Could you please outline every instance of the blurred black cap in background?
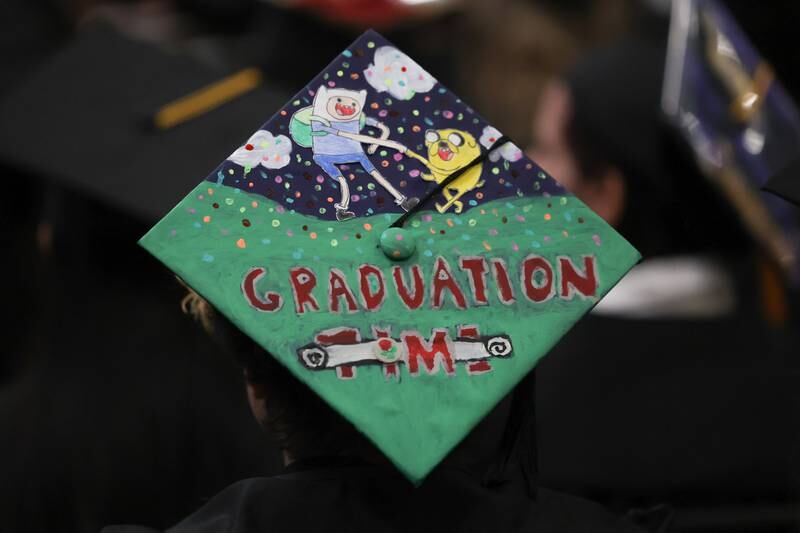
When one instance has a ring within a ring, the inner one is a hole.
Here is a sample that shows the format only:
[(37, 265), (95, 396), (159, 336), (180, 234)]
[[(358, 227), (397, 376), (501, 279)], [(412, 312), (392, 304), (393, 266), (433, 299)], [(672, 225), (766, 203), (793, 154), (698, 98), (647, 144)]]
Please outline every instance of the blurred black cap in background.
[[(261, 80), (259, 70), (253, 69), (231, 73), (212, 69), (185, 55), (168, 52), (151, 45), (131, 40), (103, 25), (80, 33), (75, 40), (48, 60), (30, 78), (16, 86), (0, 104), (0, 159), (12, 167), (80, 190), (143, 221), (152, 222), (164, 215), (184, 193), (201, 180), (244, 139), (287, 99), (287, 92), (269, 88), (270, 80)], [(177, 119), (158, 125), (160, 110)], [(195, 95), (195, 102), (185, 102), (186, 95)], [(183, 98), (182, 104), (170, 105)]]

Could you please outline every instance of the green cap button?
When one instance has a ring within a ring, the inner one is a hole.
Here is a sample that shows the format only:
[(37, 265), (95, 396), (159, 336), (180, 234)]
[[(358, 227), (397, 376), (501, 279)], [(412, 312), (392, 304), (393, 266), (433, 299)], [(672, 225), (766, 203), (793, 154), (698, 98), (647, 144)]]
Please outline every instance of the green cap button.
[(410, 257), (414, 252), (416, 248), (415, 240), (412, 234), (404, 228), (391, 227), (383, 231), (380, 237), (380, 246), (385, 255), (389, 258), (395, 260), (404, 260)]

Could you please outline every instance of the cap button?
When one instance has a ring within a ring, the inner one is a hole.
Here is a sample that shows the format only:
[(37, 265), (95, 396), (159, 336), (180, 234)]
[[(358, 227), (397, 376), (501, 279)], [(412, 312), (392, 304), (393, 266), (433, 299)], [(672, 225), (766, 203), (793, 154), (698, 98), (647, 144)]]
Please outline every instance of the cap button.
[(380, 239), (380, 246), (385, 255), (392, 260), (404, 260), (410, 257), (414, 252), (416, 248), (416, 243), (412, 234), (404, 228), (390, 227), (382, 232)]

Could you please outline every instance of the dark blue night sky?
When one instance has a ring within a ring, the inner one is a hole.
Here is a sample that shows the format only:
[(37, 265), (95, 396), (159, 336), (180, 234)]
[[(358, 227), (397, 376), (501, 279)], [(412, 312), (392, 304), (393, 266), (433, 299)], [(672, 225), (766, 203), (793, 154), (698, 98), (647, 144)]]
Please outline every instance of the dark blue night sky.
[[(313, 95), (320, 85), (356, 90), (368, 89), (365, 114), (384, 123), (390, 130), (389, 139), (402, 143), (418, 153), (425, 154), (424, 138), (425, 130), (451, 128), (469, 132), (478, 140), (488, 123), (450, 91), (437, 82), (429, 92), (418, 92), (410, 100), (401, 100), (386, 92), (377, 92), (365, 79), (364, 72), (373, 60), (375, 52), (380, 46), (393, 46), (377, 33), (369, 31), (360, 37), (260, 128), (276, 135), (289, 136), (289, 125), (292, 114), (299, 109), (312, 105)], [(335, 219), (334, 201), (339, 199), (338, 183), (327, 176), (312, 159), (311, 149), (302, 147), (293, 142), (290, 163), (281, 169), (269, 169), (259, 164), (245, 173), (245, 167), (226, 160), (207, 177), (208, 182), (220, 183), (264, 196), (302, 214), (325, 219)], [(465, 194), (462, 200), (466, 209), (492, 199), (520, 195), (565, 194), (564, 190), (529, 159), (524, 157), (512, 163), (501, 157), (497, 162), (486, 161), (483, 165), (482, 176), (484, 185)], [(421, 179), (418, 172), (427, 170), (421, 163), (388, 148), (379, 148), (375, 154), (368, 156), (375, 167), (404, 195), (421, 197), (436, 184)], [(358, 216), (381, 212), (402, 212), (389, 194), (358, 164), (340, 167), (344, 175), (350, 178), (351, 209)], [(380, 132), (366, 126), (360, 133), (377, 137)], [(434, 209), (431, 202), (425, 209)]]

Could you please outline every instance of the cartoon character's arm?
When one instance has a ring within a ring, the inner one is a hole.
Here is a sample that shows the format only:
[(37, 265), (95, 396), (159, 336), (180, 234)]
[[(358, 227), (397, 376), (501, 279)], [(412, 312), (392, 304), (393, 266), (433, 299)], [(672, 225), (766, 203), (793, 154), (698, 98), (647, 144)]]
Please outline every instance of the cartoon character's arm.
[(409, 149), (405, 150), (405, 155), (412, 158), (417, 160), (427, 167), (429, 167), (429, 161), (424, 157)]
[[(379, 121), (371, 117), (367, 116), (365, 122), (367, 126), (374, 127), (380, 130), (380, 139), (384, 140), (388, 138), (390, 131), (386, 125)], [(375, 153), (378, 147), (378, 144), (373, 144), (368, 147), (367, 151), (370, 155)]]
[(338, 134), (338, 130), (330, 126), (330, 122), (326, 119), (322, 117), (315, 115), (311, 115), (310, 120), (312, 127), (311, 135)]

